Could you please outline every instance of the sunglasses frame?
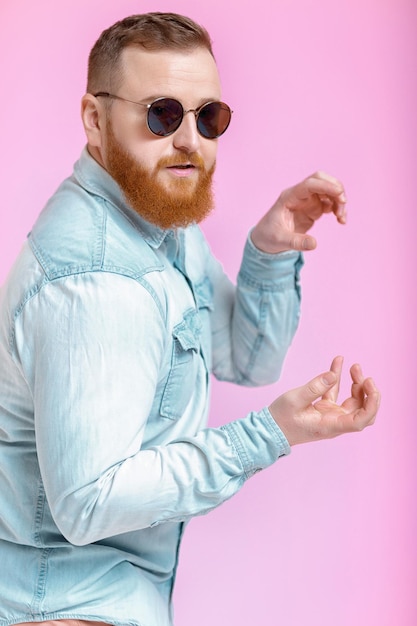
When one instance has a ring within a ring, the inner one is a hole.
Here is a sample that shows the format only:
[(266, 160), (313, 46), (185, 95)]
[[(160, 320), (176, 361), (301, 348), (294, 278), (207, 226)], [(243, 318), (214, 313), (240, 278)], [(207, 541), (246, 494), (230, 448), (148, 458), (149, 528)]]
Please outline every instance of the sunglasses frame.
[[(233, 112), (229, 106), (225, 103), (220, 101), (212, 101), (206, 102), (196, 109), (191, 109), (185, 110), (180, 101), (174, 98), (166, 97), (161, 97), (148, 104), (149, 103), (136, 102), (108, 92), (95, 92), (93, 97), (105, 97), (119, 100), (141, 106), (146, 107), (148, 111), (147, 114), (147, 125), (150, 132), (156, 136), (161, 137), (166, 137), (176, 132), (180, 126), (186, 114), (190, 112), (194, 113), (199, 134), (206, 139), (216, 139), (225, 133), (230, 123)], [(162, 100), (172, 100), (180, 105), (182, 112), (178, 125), (173, 130), (162, 135), (152, 130), (149, 123), (149, 115), (151, 107)], [(202, 109), (211, 104), (220, 104), (223, 108), (229, 112), (229, 120), (223, 131), (219, 134), (212, 137), (208, 137), (201, 132), (198, 126), (198, 118)]]

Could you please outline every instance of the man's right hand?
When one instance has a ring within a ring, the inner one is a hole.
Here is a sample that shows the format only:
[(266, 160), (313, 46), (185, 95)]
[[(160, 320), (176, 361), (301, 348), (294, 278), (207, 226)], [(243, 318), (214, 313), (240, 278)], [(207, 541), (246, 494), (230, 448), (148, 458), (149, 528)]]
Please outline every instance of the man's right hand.
[(322, 215), (333, 212), (339, 224), (346, 224), (346, 198), (343, 185), (339, 180), (328, 174), (318, 171), (301, 182), (283, 191), (276, 202), (252, 230), (251, 237), (253, 244), (262, 251), (273, 254), (288, 250), (297, 250), (302, 251), (313, 250), (316, 246), (316, 241), (314, 237), (307, 233)]

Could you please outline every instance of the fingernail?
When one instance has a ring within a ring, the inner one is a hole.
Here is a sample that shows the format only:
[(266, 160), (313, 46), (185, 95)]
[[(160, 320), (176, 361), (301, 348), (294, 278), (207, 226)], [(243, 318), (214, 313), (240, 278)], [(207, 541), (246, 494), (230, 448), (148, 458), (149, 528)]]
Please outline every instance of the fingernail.
[(305, 250), (311, 250), (315, 248), (314, 242), (309, 238), (307, 238), (303, 240), (302, 247)]
[(329, 386), (334, 384), (335, 380), (335, 376), (333, 373), (329, 372), (325, 374), (324, 374), (322, 378), (324, 383)]

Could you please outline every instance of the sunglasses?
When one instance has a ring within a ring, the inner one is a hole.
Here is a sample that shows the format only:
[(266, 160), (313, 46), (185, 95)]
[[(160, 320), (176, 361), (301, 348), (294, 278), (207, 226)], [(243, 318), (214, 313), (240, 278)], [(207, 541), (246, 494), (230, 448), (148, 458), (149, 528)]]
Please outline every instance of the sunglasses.
[(96, 92), (93, 96), (111, 98), (143, 106), (147, 108), (147, 124), (150, 131), (154, 134), (162, 137), (169, 136), (177, 130), (182, 122), (184, 115), (190, 112), (194, 113), (199, 134), (205, 138), (210, 139), (214, 139), (219, 137), (225, 132), (229, 125), (231, 120), (232, 112), (229, 106), (223, 102), (215, 101), (206, 103), (195, 109), (184, 110), (182, 104), (175, 99), (166, 97), (159, 98), (152, 103), (148, 104), (133, 101), (105, 92)]

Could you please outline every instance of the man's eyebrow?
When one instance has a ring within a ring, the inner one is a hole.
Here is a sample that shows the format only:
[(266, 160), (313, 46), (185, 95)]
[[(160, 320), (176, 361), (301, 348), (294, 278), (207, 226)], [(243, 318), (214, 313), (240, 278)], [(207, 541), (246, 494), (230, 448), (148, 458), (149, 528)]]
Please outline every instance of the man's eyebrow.
[[(178, 96), (174, 95), (167, 95), (166, 93), (162, 94), (158, 94), (150, 95), (143, 98), (139, 101), (142, 103), (150, 104), (155, 101), (161, 99), (173, 99), (181, 103), (185, 110), (186, 108), (182, 100)], [(217, 97), (210, 96), (201, 98), (200, 99), (194, 108), (198, 108), (203, 105), (209, 102), (219, 102), (221, 98)]]

